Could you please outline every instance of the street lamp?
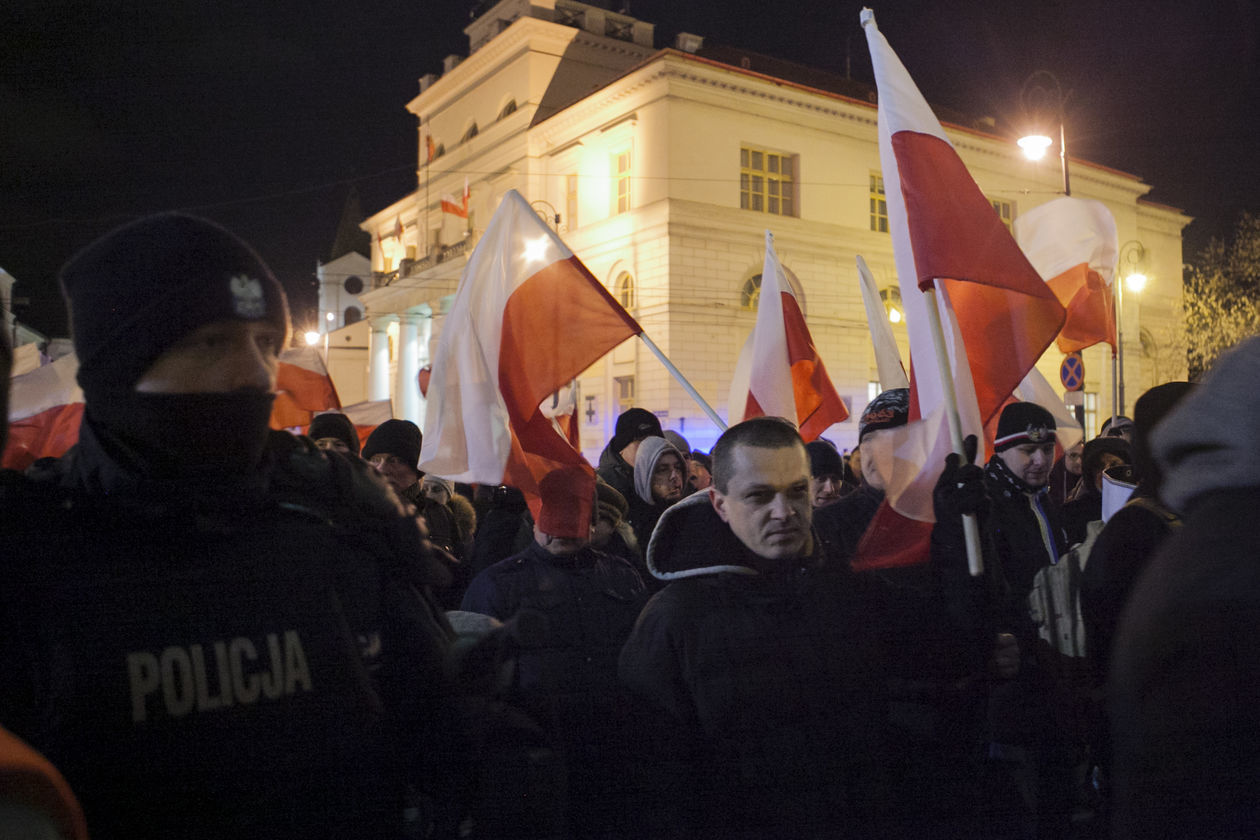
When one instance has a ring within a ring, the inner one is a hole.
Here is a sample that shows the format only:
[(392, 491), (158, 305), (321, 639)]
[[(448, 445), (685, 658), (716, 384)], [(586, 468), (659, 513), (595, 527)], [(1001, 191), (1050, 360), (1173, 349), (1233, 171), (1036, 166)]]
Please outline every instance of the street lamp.
[(1146, 259), (1146, 250), (1139, 240), (1130, 240), (1120, 247), (1116, 277), (1113, 283), (1113, 292), (1115, 296), (1115, 311), (1117, 346), (1113, 356), (1113, 424), (1118, 416), (1123, 414), (1125, 402), (1122, 316), (1124, 293), (1126, 286), (1131, 293), (1137, 294), (1141, 292), (1147, 283), (1147, 276), (1141, 271)]
[[(1059, 136), (1059, 149), (1064, 195), (1070, 195), (1069, 167), (1066, 146), (1064, 107), (1071, 92), (1064, 93), (1057, 77), (1048, 71), (1038, 70), (1028, 77), (1021, 90), (1020, 99), (1026, 118), (1043, 126), (1049, 119), (1047, 114), (1058, 122)], [(1040, 160), (1054, 141), (1045, 133), (1031, 133), (1018, 139), (1017, 143), (1030, 160)]]

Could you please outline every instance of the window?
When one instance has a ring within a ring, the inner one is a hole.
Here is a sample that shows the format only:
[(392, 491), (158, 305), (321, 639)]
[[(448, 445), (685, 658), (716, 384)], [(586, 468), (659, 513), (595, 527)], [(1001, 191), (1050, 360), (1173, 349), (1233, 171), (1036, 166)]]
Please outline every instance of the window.
[(461, 139), (460, 143), (469, 141), (477, 136), (479, 132), (476, 122), (473, 122), (465, 132)]
[(578, 225), (578, 178), (577, 173), (565, 175), (565, 223), (567, 231), (574, 231)]
[(761, 274), (756, 274), (746, 280), (741, 290), (740, 303), (740, 308), (756, 312), (758, 306), (762, 276)]
[(617, 277), (615, 283), (615, 296), (619, 303), (627, 310), (631, 310), (637, 305), (636, 300), (636, 291), (633, 276), (628, 272), (621, 272)]
[(888, 222), (887, 207), (883, 177), (880, 173), (870, 172), (869, 177), (870, 205), (870, 230), (877, 232), (888, 232)]
[(624, 412), (633, 407), (635, 403), (635, 376), (621, 376), (614, 379), (615, 392), (619, 407), (619, 414)]
[(356, 276), (350, 276), (344, 280), (343, 287), (348, 294), (355, 295), (362, 293), (364, 286), (362, 279)]
[(500, 120), (512, 114), (517, 110), (517, 104), (515, 99), (511, 99), (502, 108), (498, 116)]
[(1013, 209), (1012, 202), (989, 198), (989, 202), (1008, 231), (1012, 230)]
[(355, 306), (348, 306), (344, 312), (344, 325), (348, 326), (358, 322), (362, 319), (362, 314), (360, 309)]
[(795, 156), (744, 147), (740, 151), (740, 208), (780, 215), (795, 216)]
[(614, 163), (615, 197), (615, 208), (614, 213), (625, 213), (631, 208), (631, 153), (628, 149), (615, 155)]

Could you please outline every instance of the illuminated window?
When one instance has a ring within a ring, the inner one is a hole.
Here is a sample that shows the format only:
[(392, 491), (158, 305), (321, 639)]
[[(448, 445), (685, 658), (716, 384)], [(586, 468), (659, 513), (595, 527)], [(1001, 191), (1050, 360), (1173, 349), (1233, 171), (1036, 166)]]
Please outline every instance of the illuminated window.
[(615, 213), (625, 213), (631, 208), (631, 170), (632, 162), (630, 150), (626, 150), (615, 154), (614, 159), (615, 201)]
[(633, 407), (635, 403), (635, 376), (622, 376), (614, 378), (615, 391), (619, 407), (619, 413), (622, 413)]
[(756, 311), (758, 305), (761, 286), (762, 274), (756, 274), (746, 280), (741, 290), (740, 301), (740, 307), (745, 310)]
[(576, 173), (565, 175), (565, 220), (566, 230), (571, 231), (576, 229), (578, 224), (578, 177)]
[(617, 277), (615, 283), (615, 295), (617, 299), (625, 309), (630, 310), (636, 306), (636, 291), (633, 276), (628, 272), (621, 272)]
[(746, 147), (740, 149), (740, 208), (780, 215), (795, 216), (795, 156)]
[(1013, 210), (1012, 202), (1002, 200), (989, 198), (989, 202), (1008, 231), (1012, 230)]
[(877, 232), (888, 232), (888, 223), (887, 206), (883, 178), (881, 174), (872, 171), (869, 175), (870, 209), (869, 219), (870, 223), (870, 230)]

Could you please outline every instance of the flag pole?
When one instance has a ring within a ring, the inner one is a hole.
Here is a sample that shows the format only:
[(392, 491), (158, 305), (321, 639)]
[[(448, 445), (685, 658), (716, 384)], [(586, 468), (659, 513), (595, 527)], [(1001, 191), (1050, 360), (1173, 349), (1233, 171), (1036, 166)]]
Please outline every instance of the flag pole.
[(648, 336), (645, 332), (640, 332), (638, 335), (672, 375), (719, 429), (724, 432), (727, 427), (714, 410), (701, 396), (691, 384)]
[[(953, 450), (961, 459), (965, 457), (960, 418), (957, 405), (957, 399), (940, 317), (934, 280), (934, 287), (923, 292), (926, 299), (929, 325), (932, 336), (939, 373), (944, 392), (944, 405), (949, 425)], [(969, 572), (975, 578), (983, 573), (983, 567), (977, 517), (973, 514), (963, 514), (962, 518)]]

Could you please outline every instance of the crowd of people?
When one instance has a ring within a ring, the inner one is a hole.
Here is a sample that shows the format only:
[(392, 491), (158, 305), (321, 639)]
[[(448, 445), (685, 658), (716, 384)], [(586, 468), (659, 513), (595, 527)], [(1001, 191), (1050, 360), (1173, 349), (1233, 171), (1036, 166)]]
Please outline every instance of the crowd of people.
[[(910, 419), (910, 391), (885, 390), (864, 409), (854, 452), (802, 439), (791, 422), (766, 416), (734, 425), (704, 454), (641, 407), (622, 413), (595, 469), (565, 466), (543, 477), (534, 506), (514, 487), (468, 486), (419, 471), (422, 431), (408, 420), (385, 421), (363, 443), (344, 414), (316, 415), (304, 437), (268, 429), (278, 356), (288, 332), (284, 292), (255, 253), (232, 233), (198, 218), (169, 213), (127, 225), (86, 248), (62, 270), (86, 407), (78, 446), (0, 480), (0, 827), (0, 837), (693, 838), (955, 838), (1250, 837), (1260, 832), (1260, 672), (1255, 529), (1260, 453), (1251, 387), (1260, 372), (1260, 338), (1242, 344), (1201, 384), (1163, 383), (1092, 438), (1063, 451), (1051, 412), (1019, 401), (1002, 409), (988, 462), (951, 454), (932, 495), (936, 523), (917, 565), (855, 569), (853, 562), (884, 499), (898, 431)], [(970, 574), (962, 517), (978, 518), (984, 574)], [(1104, 522), (1106, 481), (1135, 485), (1131, 499)], [(589, 524), (570, 514), (593, 501)]]

